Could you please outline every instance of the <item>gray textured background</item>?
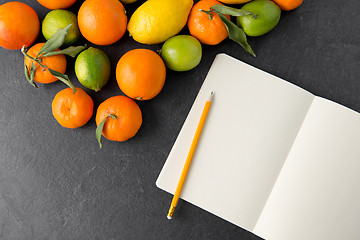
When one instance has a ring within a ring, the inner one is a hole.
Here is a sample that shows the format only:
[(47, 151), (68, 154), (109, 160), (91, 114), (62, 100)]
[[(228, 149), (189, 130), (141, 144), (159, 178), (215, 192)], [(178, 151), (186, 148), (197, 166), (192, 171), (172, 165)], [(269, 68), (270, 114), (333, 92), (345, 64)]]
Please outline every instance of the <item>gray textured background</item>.
[[(203, 46), (203, 58), (199, 66), (192, 71), (181, 73), (168, 71), (165, 85), (161, 93), (151, 101), (138, 102), (143, 114), (143, 125), (135, 138), (123, 143), (111, 142), (103, 139), (103, 148), (99, 149), (94, 133), (96, 128), (94, 117), (85, 126), (75, 130), (63, 129), (53, 117), (51, 111), (51, 102), (56, 93), (65, 87), (59, 82), (34, 88), (27, 83), (23, 73), (23, 57), (20, 51), (0, 49), (0, 125), (1, 129), (0, 148), (0, 239), (8, 240), (113, 239), (237, 239), (245, 240), (259, 239), (254, 235), (181, 200), (176, 213), (176, 217), (170, 222), (165, 218), (172, 196), (156, 188), (155, 181), (161, 169), (213, 60), (217, 53), (226, 53), (254, 66), (287, 80), (315, 94), (342, 104), (360, 112), (360, 81), (359, 77), (360, 51), (359, 45), (360, 33), (360, 0), (339, 1), (335, 0), (304, 0), (302, 6), (292, 12), (283, 12), (278, 26), (271, 32), (261, 37), (248, 39), (258, 57), (253, 58), (234, 42), (227, 40), (216, 46)], [(161, 45), (140, 45), (126, 35), (120, 41), (110, 46), (98, 47), (108, 54), (112, 63), (112, 75), (108, 84), (98, 93), (87, 91), (94, 100), (95, 108), (108, 97), (122, 94), (116, 83), (115, 74), (116, 63), (122, 55), (130, 49), (141, 48), (160, 49)], [(23, 1), (35, 9), (41, 21), (49, 11), (34, 1)], [(80, 86), (74, 74), (74, 60), (68, 58), (68, 74), (76, 86)], [(143, 1), (126, 6), (129, 16)], [(76, 13), (83, 1), (79, 0), (70, 10)], [(40, 34), (37, 42), (45, 41)], [(186, 27), (182, 33), (189, 33)]]

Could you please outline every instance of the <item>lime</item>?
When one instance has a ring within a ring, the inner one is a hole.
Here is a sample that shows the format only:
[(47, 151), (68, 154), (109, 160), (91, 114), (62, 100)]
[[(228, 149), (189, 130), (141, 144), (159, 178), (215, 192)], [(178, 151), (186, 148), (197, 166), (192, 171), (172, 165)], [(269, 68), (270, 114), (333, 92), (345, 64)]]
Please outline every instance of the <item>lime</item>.
[(249, 11), (256, 15), (256, 20), (252, 15), (248, 15), (237, 17), (237, 25), (242, 28), (247, 35), (253, 37), (260, 36), (272, 30), (278, 23), (280, 19), (281, 14), (281, 10), (273, 1), (267, 0), (255, 0), (244, 5), (241, 9)]
[(79, 54), (75, 62), (75, 72), (78, 79), (81, 84), (85, 87), (93, 90), (98, 91), (107, 83), (110, 77), (111, 68), (110, 61), (107, 55), (102, 51), (98, 49), (90, 47)]
[(171, 38), (166, 41), (163, 45), (161, 51), (161, 56), (163, 59), (167, 68), (176, 71), (187, 71), (192, 69), (196, 67), (200, 63), (202, 56), (202, 48), (200, 43), (195, 37), (188, 35), (179, 35)]
[(42, 32), (44, 36), (47, 40), (55, 34), (58, 29), (64, 28), (70, 24), (72, 24), (68, 31), (68, 33), (65, 39), (63, 46), (68, 46), (72, 45), (78, 41), (81, 37), (77, 21), (77, 18), (75, 14), (69, 11), (65, 10), (53, 10), (48, 13), (45, 17), (42, 23)]

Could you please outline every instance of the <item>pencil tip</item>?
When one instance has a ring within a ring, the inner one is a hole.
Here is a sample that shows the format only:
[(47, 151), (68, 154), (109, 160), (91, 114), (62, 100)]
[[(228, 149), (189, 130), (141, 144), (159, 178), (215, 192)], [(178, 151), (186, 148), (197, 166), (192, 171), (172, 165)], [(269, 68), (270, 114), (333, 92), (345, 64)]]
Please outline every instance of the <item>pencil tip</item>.
[(171, 220), (173, 218), (171, 216), (167, 215), (167, 219)]
[(211, 102), (213, 98), (214, 94), (214, 91), (211, 91), (211, 93), (207, 101), (210, 101)]

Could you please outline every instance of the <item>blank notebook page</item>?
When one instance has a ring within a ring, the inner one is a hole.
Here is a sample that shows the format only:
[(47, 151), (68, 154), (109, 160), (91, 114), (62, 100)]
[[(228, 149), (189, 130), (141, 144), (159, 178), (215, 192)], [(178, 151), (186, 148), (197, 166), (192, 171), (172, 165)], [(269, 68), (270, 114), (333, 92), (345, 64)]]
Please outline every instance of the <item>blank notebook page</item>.
[(360, 114), (343, 106), (322, 98), (315, 97), (305, 121), (297, 137), (256, 227), (254, 233), (270, 240), (317, 240), (321, 239), (332, 240), (356, 240), (360, 239), (360, 232), (359, 228), (360, 216)]
[(216, 215), (248, 230), (252, 231), (266, 202), (296, 136), (315, 96), (306, 91), (274, 76), (246, 64), (224, 54), (218, 54), (206, 78), (161, 172), (157, 181), (158, 187), (172, 194), (174, 193), (190, 147), (200, 116), (210, 92), (214, 91), (215, 95), (182, 192), (181, 198)]

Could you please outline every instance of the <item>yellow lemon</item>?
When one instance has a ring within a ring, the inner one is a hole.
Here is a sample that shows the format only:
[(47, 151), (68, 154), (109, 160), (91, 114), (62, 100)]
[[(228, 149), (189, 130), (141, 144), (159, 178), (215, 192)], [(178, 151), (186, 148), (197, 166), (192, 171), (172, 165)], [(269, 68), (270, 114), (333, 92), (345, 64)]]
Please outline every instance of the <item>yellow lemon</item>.
[(218, 0), (221, 2), (227, 4), (240, 4), (245, 3), (253, 0)]
[(137, 41), (144, 44), (154, 44), (161, 43), (180, 32), (185, 25), (189, 14), (193, 4), (193, 0), (175, 0), (177, 1), (169, 0), (148, 0), (137, 9), (131, 17), (128, 26), (128, 30), (133, 38)]

